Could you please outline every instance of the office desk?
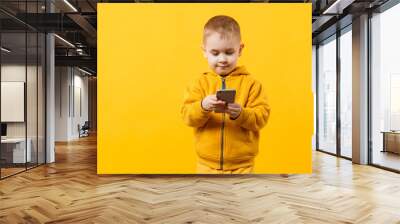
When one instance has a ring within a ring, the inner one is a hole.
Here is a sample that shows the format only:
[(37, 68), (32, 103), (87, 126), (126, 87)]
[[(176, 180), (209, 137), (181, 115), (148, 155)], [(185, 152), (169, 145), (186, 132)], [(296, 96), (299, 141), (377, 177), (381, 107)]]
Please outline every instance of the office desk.
[(388, 131), (384, 132), (380, 132), (383, 133), (383, 148), (382, 152), (390, 152), (400, 154), (400, 132), (396, 131), (397, 132), (391, 131)]
[(26, 153), (25, 155), (25, 138), (8, 138), (4, 139), (1, 139), (1, 153), (2, 159), (4, 159), (6, 163), (20, 163), (31, 162), (31, 146), (32, 142), (30, 138), (27, 138), (27, 142)]

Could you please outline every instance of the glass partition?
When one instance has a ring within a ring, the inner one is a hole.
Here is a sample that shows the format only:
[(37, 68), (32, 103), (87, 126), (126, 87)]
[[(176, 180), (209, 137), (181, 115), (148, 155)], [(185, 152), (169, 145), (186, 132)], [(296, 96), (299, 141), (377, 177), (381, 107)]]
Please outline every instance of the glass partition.
[(3, 32), (1, 35), (1, 45), (2, 49), (1, 56), (1, 104), (0, 108), (1, 112), (2, 135), (1, 144), (1, 172), (2, 178), (26, 170), (26, 162), (30, 162), (31, 155), (30, 146), (31, 142), (27, 141), (26, 135), (27, 131), (26, 113), (27, 69), (26, 62), (27, 58), (26, 49), (26, 32), (13, 32), (7, 33)]
[(376, 14), (371, 18), (372, 49), (371, 62), (372, 69), (371, 74), (371, 124), (372, 149), (371, 160), (372, 164), (400, 171), (400, 64), (398, 59), (400, 58), (400, 33), (398, 27), (398, 23), (400, 20), (400, 3), (382, 13)]
[[(1, 138), (0, 151), (0, 177), (1, 179), (39, 165), (45, 163), (45, 61), (46, 57), (45, 46), (46, 42), (45, 38), (45, 34), (33, 27), (17, 19), (17, 17), (24, 16), (26, 12), (31, 13), (42, 13), (45, 1), (0, 1), (0, 7), (6, 11), (0, 11), (0, 44), (1, 48), (0, 67), (1, 94), (0, 103)], [(15, 10), (11, 13), (7, 13), (8, 10)]]
[(319, 45), (318, 50), (318, 104), (319, 108), (318, 113), (318, 149), (327, 152), (336, 154), (336, 36), (333, 36)]

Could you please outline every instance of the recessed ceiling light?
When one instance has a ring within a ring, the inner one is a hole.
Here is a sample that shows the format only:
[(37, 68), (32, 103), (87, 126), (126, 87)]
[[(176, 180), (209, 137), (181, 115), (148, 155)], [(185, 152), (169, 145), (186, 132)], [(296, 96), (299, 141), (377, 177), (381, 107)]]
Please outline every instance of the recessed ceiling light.
[(93, 74), (89, 72), (78, 67), (78, 71), (79, 70), (84, 73), (88, 75), (92, 76)]
[(1, 51), (3, 51), (7, 53), (10, 53), (12, 51), (4, 47), (1, 47)]
[(78, 12), (78, 10), (69, 2), (67, 1), (69, 0), (64, 0), (64, 1), (74, 12)]
[(74, 48), (75, 48), (75, 45), (74, 45), (70, 42), (60, 36), (56, 34), (53, 35), (68, 45)]
[(342, 14), (344, 9), (354, 2), (356, 0), (337, 0), (331, 4), (328, 8), (324, 10), (322, 14)]

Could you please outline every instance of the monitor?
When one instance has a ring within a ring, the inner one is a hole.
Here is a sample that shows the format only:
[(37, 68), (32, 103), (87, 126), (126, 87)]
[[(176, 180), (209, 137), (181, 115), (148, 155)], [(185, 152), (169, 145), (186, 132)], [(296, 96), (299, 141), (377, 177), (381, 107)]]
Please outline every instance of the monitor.
[(1, 136), (7, 136), (7, 124), (3, 123), (1, 123)]

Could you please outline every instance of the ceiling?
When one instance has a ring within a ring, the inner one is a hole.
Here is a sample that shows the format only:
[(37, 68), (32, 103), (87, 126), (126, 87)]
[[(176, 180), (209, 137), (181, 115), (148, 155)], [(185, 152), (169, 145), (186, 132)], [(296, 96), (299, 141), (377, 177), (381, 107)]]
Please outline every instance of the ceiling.
[[(42, 40), (44, 36), (36, 37), (39, 33), (48, 32), (52, 32), (56, 33), (55, 43), (56, 65), (78, 66), (96, 74), (97, 66), (96, 60), (97, 58), (97, 23), (96, 0), (47, 0), (47, 5), (45, 0), (34, 1), (16, 0), (0, 0), (0, 17), (2, 36), (2, 45), (8, 49), (12, 49), (12, 51), (6, 54), (2, 51), (2, 60), (12, 62), (25, 61), (25, 55), (28, 60), (37, 56), (36, 51), (41, 50), (44, 44), (40, 43), (35, 39)], [(68, 44), (61, 39), (68, 40), (72, 45)], [(27, 38), (25, 38), (25, 33), (26, 29), (28, 33)]]
[[(24, 34), (26, 29), (30, 32), (55, 32), (60, 38), (55, 38), (56, 51), (56, 65), (64, 65), (85, 67), (96, 73), (97, 67), (97, 2), (110, 2), (114, 3), (123, 2), (183, 2), (178, 0), (174, 1), (156, 0), (152, 1), (144, 0), (142, 1), (134, 0), (49, 0), (40, 0), (30, 1), (22, 0), (0, 0), (0, 18), (2, 34), (2, 45), (13, 49), (14, 55), (29, 53), (34, 53), (37, 45), (33, 35), (29, 35), (28, 40), (25, 40)], [(389, 0), (272, 0), (254, 0), (252, 1), (233, 1), (236, 2), (251, 2), (288, 3), (299, 3), (304, 2), (312, 3), (313, 43), (317, 43), (328, 36), (335, 32), (337, 28), (351, 24), (352, 17), (362, 12), (376, 8)], [(234, 2), (223, 0), (209, 0), (195, 1), (189, 2)], [(29, 42), (25, 51), (25, 41)], [(70, 44), (67, 43), (61, 39), (67, 40)]]

